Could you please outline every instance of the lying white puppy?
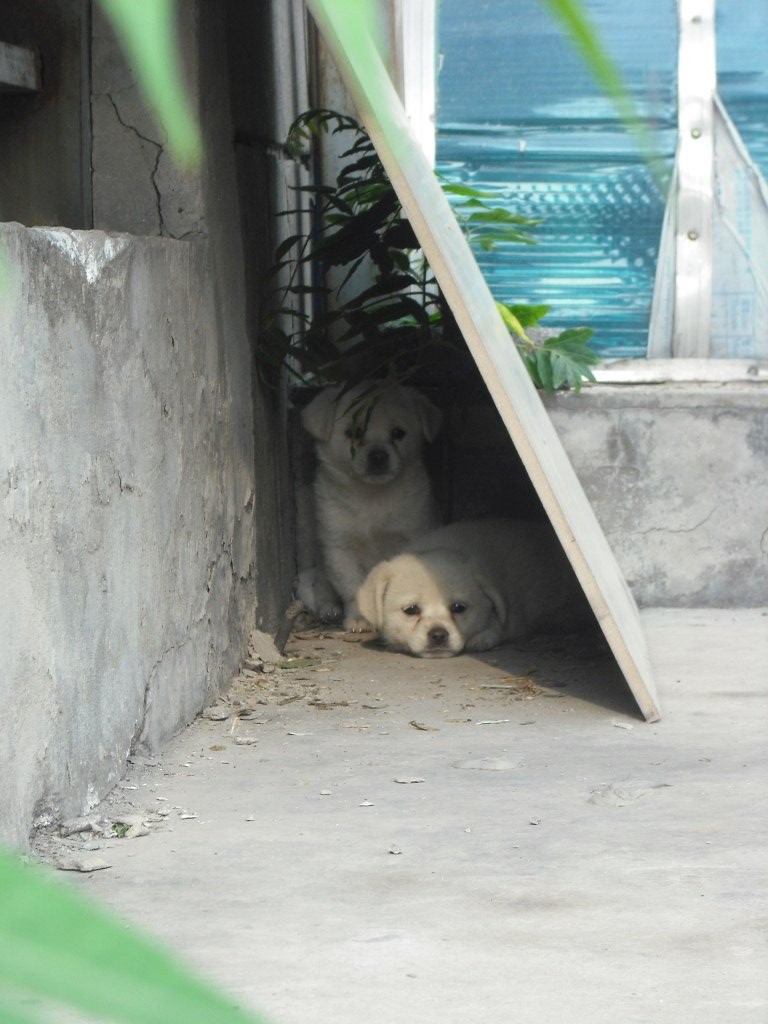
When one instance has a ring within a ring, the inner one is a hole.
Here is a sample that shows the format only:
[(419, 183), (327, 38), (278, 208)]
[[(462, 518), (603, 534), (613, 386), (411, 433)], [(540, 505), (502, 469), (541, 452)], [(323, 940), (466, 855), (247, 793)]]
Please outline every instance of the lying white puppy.
[[(370, 630), (370, 624), (361, 616), (354, 597), (372, 566), (402, 550), (407, 543), (439, 523), (427, 474), (421, 459), (422, 444), (435, 436), (441, 423), (441, 412), (415, 389), (393, 385), (378, 394), (370, 381), (341, 394), (341, 387), (324, 389), (303, 411), (302, 423), (314, 439), (319, 463), (314, 485), (315, 510), (321, 559), (316, 566), (300, 575), (298, 597), (322, 618), (336, 618), (343, 611), (345, 629), (360, 631)], [(373, 386), (370, 399), (362, 397)]]
[(465, 651), (484, 651), (502, 642), (540, 631), (565, 631), (595, 621), (556, 535), (548, 524), (498, 520), (451, 523), (420, 538), (394, 559), (380, 563), (372, 570), (357, 595), (359, 609), (389, 647), (423, 657), (449, 657)]

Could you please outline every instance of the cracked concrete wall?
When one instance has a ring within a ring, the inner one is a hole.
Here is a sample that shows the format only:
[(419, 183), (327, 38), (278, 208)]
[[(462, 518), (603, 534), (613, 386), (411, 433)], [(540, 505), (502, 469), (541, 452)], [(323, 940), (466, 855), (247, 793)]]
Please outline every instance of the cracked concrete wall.
[(133, 79), (106, 43), (101, 55), (116, 78), (94, 102), (95, 117), (111, 119), (112, 142), (102, 123), (100, 144), (111, 150), (111, 178), (99, 156), (93, 168), (101, 231), (0, 224), (0, 245), (8, 278), (0, 304), (0, 510), (0, 550), (5, 598), (0, 605), (0, 704), (4, 725), (0, 733), (0, 840), (24, 847), (33, 823), (80, 814), (102, 798), (122, 775), (131, 749), (156, 749), (229, 684), (254, 625), (270, 630), (288, 599), (293, 572), (289, 512), (281, 500), (287, 489), (279, 406), (255, 379), (250, 325), (253, 319), (244, 258), (230, 103), (226, 11), (217, 0), (182, 4), (185, 45), (200, 109), (206, 155), (200, 170), (184, 178), (171, 170), (156, 130), (138, 105)]
[[(93, 227), (142, 235), (162, 235), (179, 239), (193, 237), (207, 231), (202, 172), (180, 172), (167, 150), (164, 134), (145, 107), (133, 67), (126, 61), (112, 29), (98, 6), (94, 4), (91, 55), (92, 182)], [(178, 4), (179, 47), (183, 55), (189, 95), (197, 98), (202, 90), (198, 45), (200, 10), (197, 3)], [(211, 97), (204, 97), (199, 107), (204, 108)]]
[(5, 596), (0, 617), (3, 657), (0, 820), (2, 837), (22, 843), (32, 821), (79, 813), (117, 782), (132, 748), (155, 747), (195, 715), (209, 693), (225, 686), (244, 645), (244, 624), (253, 620), (253, 446), (238, 431), (217, 327), (209, 245), (99, 233), (3, 225), (0, 235), (11, 270), (11, 284), (0, 314), (5, 371), (0, 380), (3, 415), (0, 544)]
[(636, 600), (643, 606), (759, 607), (768, 604), (768, 387), (762, 383), (718, 385), (603, 386), (586, 390), (582, 395), (560, 394), (545, 404)]

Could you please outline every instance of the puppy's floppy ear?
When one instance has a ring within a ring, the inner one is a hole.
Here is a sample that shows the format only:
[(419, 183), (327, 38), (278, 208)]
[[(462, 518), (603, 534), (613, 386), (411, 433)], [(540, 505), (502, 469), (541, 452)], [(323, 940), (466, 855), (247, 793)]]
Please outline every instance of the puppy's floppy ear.
[(407, 389), (411, 392), (415, 411), (419, 419), (423, 434), (427, 441), (431, 441), (439, 431), (443, 419), (441, 411), (416, 389)]
[(485, 578), (479, 575), (476, 579), (477, 584), (480, 588), (492, 602), (496, 614), (502, 627), (506, 623), (507, 615), (507, 605), (505, 599), (497, 588)]
[(302, 424), (312, 437), (320, 441), (328, 441), (332, 435), (334, 424), (337, 417), (338, 409), (337, 403), (340, 387), (324, 388), (305, 408), (301, 414)]
[(379, 630), (383, 627), (384, 613), (384, 600), (386, 592), (393, 575), (393, 570), (390, 562), (384, 561), (377, 564), (369, 573), (366, 579), (357, 592), (356, 599), (359, 610), (363, 616), (375, 629)]

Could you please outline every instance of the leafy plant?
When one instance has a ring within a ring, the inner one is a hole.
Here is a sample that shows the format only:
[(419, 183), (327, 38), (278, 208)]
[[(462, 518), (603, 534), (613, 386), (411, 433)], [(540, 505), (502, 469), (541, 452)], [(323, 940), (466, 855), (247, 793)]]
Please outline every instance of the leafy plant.
[[(280, 280), (272, 313), (261, 334), (257, 352), (263, 367), (273, 374), (283, 366), (300, 382), (340, 382), (352, 384), (370, 377), (439, 385), (465, 379), (471, 362), (451, 310), (422, 253), (418, 241), (367, 133), (353, 118), (331, 110), (309, 110), (294, 122), (285, 146), (298, 157), (320, 134), (346, 135), (351, 141), (340, 157), (343, 163), (334, 185), (314, 184), (296, 189), (300, 204), (283, 215), (301, 215), (313, 225), (310, 232), (291, 235), (277, 249), (272, 275)], [(579, 390), (583, 379), (593, 379), (590, 367), (599, 360), (586, 344), (593, 331), (580, 327), (543, 340), (526, 332), (548, 312), (547, 306), (497, 304), (535, 385), (550, 393), (565, 386)], [(488, 193), (441, 179), (440, 183), (471, 246), (488, 251), (501, 244), (536, 244), (530, 233), (539, 222), (491, 204)]]
[[(501, 315), (511, 332), (517, 335), (516, 343), (520, 354), (535, 386), (549, 394), (566, 387), (579, 393), (584, 380), (595, 381), (590, 367), (601, 360), (587, 345), (594, 332), (588, 328), (572, 328), (548, 337), (543, 334), (535, 340), (531, 339), (524, 329), (538, 322), (549, 310), (549, 306), (528, 307), (524, 306), (509, 306), (502, 303), (496, 303)], [(529, 321), (531, 314), (537, 319)]]

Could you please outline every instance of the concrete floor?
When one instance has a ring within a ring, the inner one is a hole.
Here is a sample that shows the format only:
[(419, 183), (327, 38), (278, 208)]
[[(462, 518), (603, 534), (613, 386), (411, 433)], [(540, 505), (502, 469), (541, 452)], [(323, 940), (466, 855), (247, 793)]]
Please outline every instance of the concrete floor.
[(294, 668), (237, 681), (221, 714), (240, 711), (240, 718), (197, 720), (158, 758), (139, 761), (99, 813), (109, 821), (136, 814), (149, 821), (150, 835), (100, 842), (110, 870), (67, 876), (76, 885), (175, 948), (185, 959), (273, 1024), (412, 1024), (689, 1024), (764, 1024), (768, 1019), (766, 694), (768, 679), (768, 612), (652, 610), (642, 613), (664, 718), (646, 725), (604, 648), (505, 647), (486, 656), (425, 662), (310, 630), (288, 643), (300, 660)]

